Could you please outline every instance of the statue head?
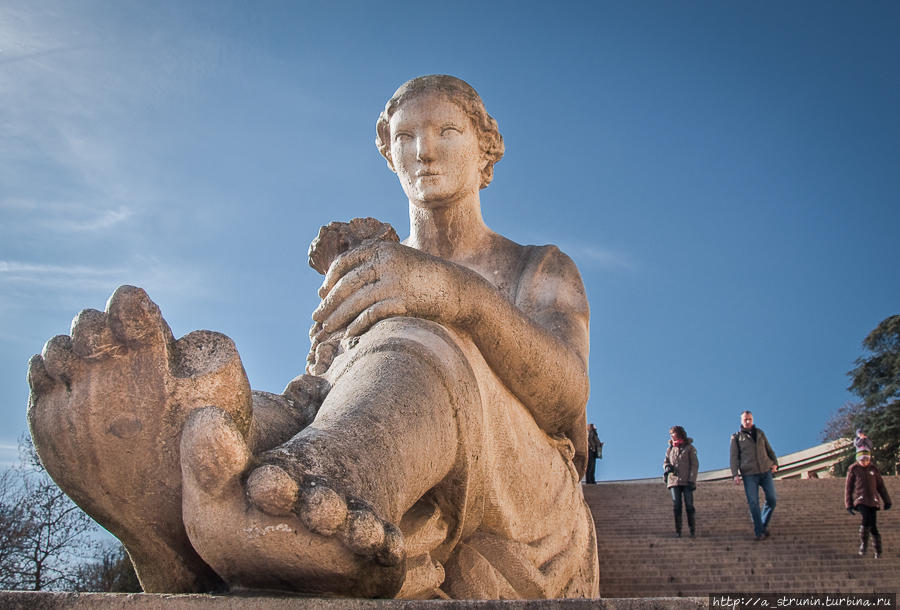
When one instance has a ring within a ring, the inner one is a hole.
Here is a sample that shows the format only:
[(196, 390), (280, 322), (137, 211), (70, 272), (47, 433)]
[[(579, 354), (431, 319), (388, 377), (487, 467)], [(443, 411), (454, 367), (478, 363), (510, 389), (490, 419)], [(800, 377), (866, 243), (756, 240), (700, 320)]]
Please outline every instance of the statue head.
[(487, 112), (479, 95), (469, 84), (458, 78), (447, 75), (426, 75), (409, 80), (398, 89), (386, 104), (376, 123), (376, 145), (392, 170), (396, 172), (391, 155), (390, 118), (403, 103), (422, 95), (436, 93), (444, 96), (463, 110), (470, 119), (477, 132), (480, 148), (487, 163), (483, 169), (480, 188), (485, 188), (492, 181), (494, 164), (501, 159), (504, 153), (504, 144), (496, 122)]

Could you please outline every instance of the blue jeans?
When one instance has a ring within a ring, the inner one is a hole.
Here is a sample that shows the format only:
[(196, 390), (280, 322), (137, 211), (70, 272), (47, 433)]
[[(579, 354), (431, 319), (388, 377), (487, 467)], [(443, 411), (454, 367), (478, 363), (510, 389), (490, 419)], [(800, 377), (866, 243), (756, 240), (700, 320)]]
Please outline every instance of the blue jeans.
[[(774, 484), (774, 479), (771, 471), (757, 474), (742, 475), (743, 484), (756, 537), (761, 536), (766, 530), (775, 507), (777, 499)], [(761, 513), (759, 505), (759, 490), (761, 486), (765, 496), (765, 503)]]

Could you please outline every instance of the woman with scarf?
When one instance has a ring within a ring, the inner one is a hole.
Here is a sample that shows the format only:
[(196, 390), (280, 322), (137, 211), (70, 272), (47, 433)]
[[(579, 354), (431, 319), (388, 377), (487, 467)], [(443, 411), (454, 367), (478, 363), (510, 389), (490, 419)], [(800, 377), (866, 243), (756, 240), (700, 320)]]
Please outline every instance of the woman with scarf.
[(692, 439), (687, 437), (684, 427), (676, 425), (669, 429), (670, 439), (664, 462), (664, 477), (673, 501), (676, 537), (681, 537), (682, 527), (682, 501), (687, 517), (689, 530), (691, 538), (695, 536), (695, 509), (693, 503), (693, 492), (696, 486), (699, 464), (696, 448), (692, 444)]

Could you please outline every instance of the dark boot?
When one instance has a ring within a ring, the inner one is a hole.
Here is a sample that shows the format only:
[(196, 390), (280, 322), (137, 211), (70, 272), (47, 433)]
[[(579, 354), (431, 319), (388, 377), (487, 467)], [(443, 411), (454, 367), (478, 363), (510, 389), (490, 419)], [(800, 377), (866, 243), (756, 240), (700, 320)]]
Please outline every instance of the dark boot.
[(872, 536), (874, 544), (874, 556), (876, 559), (881, 557), (882, 551), (882, 539), (879, 533), (874, 533), (873, 531)]
[(861, 525), (859, 529), (859, 538), (860, 544), (858, 552), (859, 556), (865, 556), (868, 546), (869, 537), (870, 531), (868, 526), (863, 526)]
[(682, 515), (680, 511), (674, 512), (675, 526), (676, 534), (675, 532), (675, 537), (681, 537), (682, 527)]
[(687, 512), (687, 521), (691, 538), (695, 537), (695, 515), (694, 511)]

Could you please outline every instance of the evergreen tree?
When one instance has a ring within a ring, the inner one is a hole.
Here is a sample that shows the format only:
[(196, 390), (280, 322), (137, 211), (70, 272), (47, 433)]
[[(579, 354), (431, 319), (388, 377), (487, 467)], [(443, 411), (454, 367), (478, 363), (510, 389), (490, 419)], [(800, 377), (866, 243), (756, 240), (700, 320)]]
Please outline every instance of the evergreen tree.
[[(855, 361), (856, 367), (847, 373), (852, 381), (848, 389), (861, 399), (857, 402), (846, 403), (828, 422), (823, 434), (827, 440), (855, 436), (856, 428), (862, 428), (871, 439), (873, 446), (873, 459), (883, 474), (897, 473), (897, 463), (900, 458), (900, 315), (893, 315), (885, 319), (864, 339), (862, 344), (867, 353)], [(849, 454), (843, 465), (845, 470), (853, 460)]]

